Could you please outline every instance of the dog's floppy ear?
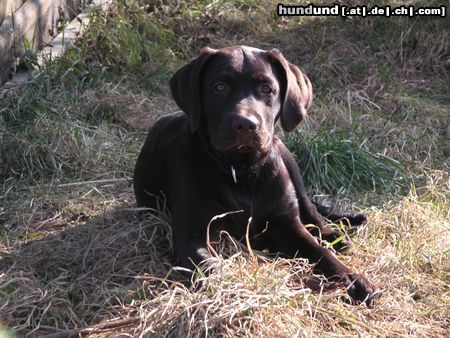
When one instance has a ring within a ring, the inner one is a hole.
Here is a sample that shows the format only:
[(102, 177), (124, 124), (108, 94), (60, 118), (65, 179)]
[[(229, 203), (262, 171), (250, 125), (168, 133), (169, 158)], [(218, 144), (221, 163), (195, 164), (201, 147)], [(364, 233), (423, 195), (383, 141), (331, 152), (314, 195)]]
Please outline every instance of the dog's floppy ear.
[(288, 132), (292, 131), (303, 119), (306, 115), (312, 103), (313, 94), (311, 82), (306, 75), (302, 73), (298, 67), (288, 62), (277, 48), (267, 52), (269, 59), (273, 61), (280, 73), (281, 79), (281, 107), (279, 115), (283, 129)]
[(202, 106), (201, 108), (201, 90), (200, 86), (201, 82), (201, 76), (202, 70), (205, 66), (206, 62), (216, 51), (216, 50), (206, 47), (201, 50), (201, 54), (179, 69), (175, 73), (170, 80), (170, 86), (171, 92), (178, 106), (188, 115), (191, 132), (195, 132), (199, 129)]

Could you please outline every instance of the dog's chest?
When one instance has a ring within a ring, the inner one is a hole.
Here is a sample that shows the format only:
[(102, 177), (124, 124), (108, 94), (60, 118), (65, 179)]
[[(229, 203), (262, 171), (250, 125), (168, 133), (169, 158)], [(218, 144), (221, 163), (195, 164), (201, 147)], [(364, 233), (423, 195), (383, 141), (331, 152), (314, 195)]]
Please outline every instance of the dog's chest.
[(243, 210), (242, 217), (246, 218), (245, 221), (250, 217), (254, 220), (262, 221), (264, 222), (282, 212), (283, 206), (287, 200), (296, 200), (295, 193), (290, 184), (286, 187), (282, 186), (272, 177), (265, 177), (263, 174), (256, 177), (242, 178), (235, 183), (230, 185), (228, 199), (228, 203), (230, 207), (232, 206), (234, 210)]

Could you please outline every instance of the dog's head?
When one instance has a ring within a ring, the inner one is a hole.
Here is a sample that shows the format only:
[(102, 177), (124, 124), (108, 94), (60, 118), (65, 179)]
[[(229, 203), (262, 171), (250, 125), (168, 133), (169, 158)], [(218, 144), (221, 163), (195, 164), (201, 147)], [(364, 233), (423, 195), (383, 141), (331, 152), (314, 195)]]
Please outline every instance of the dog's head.
[(267, 152), (271, 147), (275, 123), (279, 118), (284, 131), (292, 131), (305, 116), (312, 102), (312, 87), (308, 78), (294, 65), (288, 62), (278, 50), (265, 51), (245, 46), (236, 46), (220, 49), (204, 48), (199, 56), (180, 68), (170, 80), (170, 86), (174, 99), (181, 109), (188, 115), (191, 132), (201, 132), (208, 137), (210, 143), (218, 152), (231, 153)]

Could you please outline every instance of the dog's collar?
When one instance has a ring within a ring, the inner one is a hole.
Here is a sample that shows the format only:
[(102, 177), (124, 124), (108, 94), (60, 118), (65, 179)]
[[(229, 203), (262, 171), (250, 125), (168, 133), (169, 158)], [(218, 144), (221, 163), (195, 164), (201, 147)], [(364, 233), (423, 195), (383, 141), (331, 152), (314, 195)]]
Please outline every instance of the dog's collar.
[(235, 184), (237, 184), (237, 179), (236, 172), (232, 164), (231, 167), (231, 171), (233, 179)]
[(222, 155), (217, 152), (207, 139), (202, 133), (198, 133), (201, 143), (207, 152), (209, 156), (213, 161), (221, 172), (228, 176), (230, 176), (235, 184), (237, 184), (239, 177), (247, 177), (252, 174), (256, 173), (260, 165), (250, 165), (243, 163), (232, 163), (226, 160)]

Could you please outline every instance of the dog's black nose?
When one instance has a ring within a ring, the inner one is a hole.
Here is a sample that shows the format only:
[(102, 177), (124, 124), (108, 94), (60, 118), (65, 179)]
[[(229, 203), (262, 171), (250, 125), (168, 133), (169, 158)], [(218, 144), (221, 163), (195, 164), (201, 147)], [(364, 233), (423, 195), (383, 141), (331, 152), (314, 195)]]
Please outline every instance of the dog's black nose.
[(258, 121), (256, 117), (237, 115), (236, 114), (233, 118), (232, 122), (232, 126), (234, 130), (241, 134), (253, 133), (254, 132), (258, 129)]

